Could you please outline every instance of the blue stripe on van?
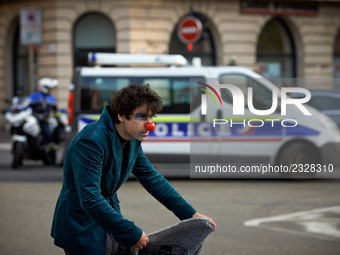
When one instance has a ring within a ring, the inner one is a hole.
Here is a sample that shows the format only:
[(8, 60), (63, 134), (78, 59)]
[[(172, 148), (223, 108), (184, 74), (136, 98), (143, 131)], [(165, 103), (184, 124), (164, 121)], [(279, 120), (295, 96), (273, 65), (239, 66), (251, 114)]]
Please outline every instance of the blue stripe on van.
[[(174, 122), (158, 122), (156, 125), (156, 130), (148, 134), (149, 138), (179, 138), (200, 137), (204, 136), (213, 137), (281, 137), (285, 134), (285, 136), (316, 136), (320, 134), (320, 132), (310, 128), (300, 125), (293, 127), (282, 127), (281, 123), (277, 122), (272, 126), (272, 122), (264, 122), (263, 127), (249, 127), (246, 123), (246, 127), (236, 123), (231, 127), (227, 127), (227, 125), (218, 125), (214, 128), (212, 123), (208, 122), (202, 123)], [(97, 120), (99, 116), (96, 116), (91, 118), (83, 116), (79, 118), (84, 124), (89, 124)], [(193, 125), (192, 128), (190, 135), (189, 128), (189, 124)], [(254, 121), (251, 125), (256, 125)], [(222, 130), (229, 130), (230, 131), (224, 131)]]
[(297, 127), (290, 128), (286, 128), (286, 135), (289, 136), (316, 136), (320, 134), (320, 132), (310, 128), (299, 125), (295, 126)]

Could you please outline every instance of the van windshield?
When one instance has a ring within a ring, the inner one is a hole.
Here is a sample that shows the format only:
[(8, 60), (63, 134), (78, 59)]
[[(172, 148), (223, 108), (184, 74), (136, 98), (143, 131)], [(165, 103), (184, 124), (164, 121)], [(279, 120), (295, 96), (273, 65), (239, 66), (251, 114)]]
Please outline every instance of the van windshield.
[[(248, 88), (251, 87), (253, 88), (253, 96), (252, 101), (255, 108), (259, 110), (264, 110), (269, 109), (272, 105), (272, 91), (271, 91), (260, 83), (259, 80), (253, 79), (249, 77), (239, 74), (222, 74), (219, 79), (220, 84), (230, 84), (234, 85), (238, 87), (242, 90), (244, 97), (245, 107), (248, 107), (247, 103), (248, 95)], [(234, 103), (233, 102), (233, 98), (230, 91), (228, 89), (222, 88), (221, 93), (222, 100), (230, 104)]]
[(105, 105), (109, 104), (112, 96), (114, 92), (126, 86), (131, 83), (144, 84), (150, 84), (150, 87), (157, 92), (162, 99), (163, 103), (163, 110), (159, 113), (170, 113), (174, 114), (179, 113), (190, 113), (190, 103), (191, 99), (190, 90), (190, 78), (194, 77), (114, 77), (85, 77), (82, 78), (81, 95), (81, 112), (94, 113), (100, 113)]

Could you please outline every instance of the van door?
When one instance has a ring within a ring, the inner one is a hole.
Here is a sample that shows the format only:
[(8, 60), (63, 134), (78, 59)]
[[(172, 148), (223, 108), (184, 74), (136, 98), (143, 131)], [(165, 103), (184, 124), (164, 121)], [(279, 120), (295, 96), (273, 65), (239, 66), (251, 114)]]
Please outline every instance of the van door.
[[(190, 118), (190, 104), (191, 100), (190, 95), (190, 76), (157, 76), (153, 77), (147, 76), (145, 77), (139, 77), (137, 81), (141, 84), (149, 84), (152, 89), (156, 91), (161, 98), (163, 103), (163, 109), (153, 120), (156, 125), (155, 131), (149, 133), (147, 140), (143, 142), (143, 149), (145, 154), (154, 162), (166, 162), (171, 161), (175, 157), (177, 162), (189, 162), (190, 144), (189, 130)], [(173, 156), (171, 160), (169, 155)]]
[(248, 88), (252, 88), (253, 94), (251, 102), (254, 108), (258, 110), (267, 110), (272, 107), (273, 97), (273, 92), (261, 83), (261, 79), (254, 79), (242, 74), (222, 74), (219, 78), (219, 84), (229, 84), (237, 86), (243, 92), (244, 98), (244, 115), (237, 115), (233, 114), (233, 96), (230, 90), (226, 88), (220, 88), (220, 94), (223, 101), (223, 105), (220, 109), (222, 118), (228, 121), (227, 125), (230, 129), (230, 136), (225, 138), (220, 144), (220, 150), (224, 155), (228, 155), (228, 159), (232, 162), (244, 162), (253, 163), (272, 162), (283, 141), (283, 129), (280, 122), (281, 118), (279, 114), (275, 112), (269, 116), (258, 116), (254, 114), (249, 110), (248, 101)]

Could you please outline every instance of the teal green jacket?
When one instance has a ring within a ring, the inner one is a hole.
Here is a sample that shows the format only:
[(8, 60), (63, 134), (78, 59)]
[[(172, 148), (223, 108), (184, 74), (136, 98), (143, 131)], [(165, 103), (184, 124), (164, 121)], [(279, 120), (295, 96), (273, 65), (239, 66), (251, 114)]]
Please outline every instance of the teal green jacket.
[(64, 176), (63, 185), (56, 206), (52, 226), (51, 235), (54, 239), (55, 245), (74, 253), (85, 255), (100, 255), (105, 254), (107, 234), (110, 233), (117, 242), (126, 247), (130, 247), (138, 242), (142, 234), (142, 230), (131, 221), (122, 216), (116, 192), (132, 173), (147, 191), (177, 216), (181, 220), (189, 218), (196, 212), (194, 208), (184, 200), (180, 194), (170, 185), (164, 177), (157, 172), (149, 161), (144, 155), (140, 142), (134, 139), (130, 141), (128, 165), (125, 171), (121, 172), (122, 148), (112, 120), (107, 109), (105, 107), (99, 120), (84, 127), (73, 139), (66, 152), (63, 172)]

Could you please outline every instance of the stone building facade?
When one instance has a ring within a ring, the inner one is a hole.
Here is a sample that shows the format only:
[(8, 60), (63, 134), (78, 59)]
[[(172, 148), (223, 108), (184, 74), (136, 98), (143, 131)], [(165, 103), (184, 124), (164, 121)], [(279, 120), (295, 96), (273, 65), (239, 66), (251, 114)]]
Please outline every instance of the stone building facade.
[[(60, 107), (66, 107), (69, 85), (83, 42), (89, 51), (93, 42), (86, 45), (86, 40), (92, 32), (98, 32), (106, 27), (105, 22), (109, 21), (110, 38), (104, 39), (112, 45), (99, 45), (92, 45), (95, 49), (102, 47), (108, 52), (161, 54), (176, 53), (180, 47), (174, 38), (176, 27), (182, 18), (191, 14), (198, 16), (209, 33), (210, 46), (206, 47), (207, 51), (208, 63), (215, 65), (227, 65), (231, 63), (252, 68), (268, 75), (263, 68), (269, 67), (277, 71), (279, 75), (284, 75), (285, 71), (281, 65), (274, 65), (285, 59), (288, 70), (285, 75), (299, 78), (312, 77), (325, 77), (329, 78), (340, 77), (340, 1), (259, 1), (255, 5), (252, 1), (234, 0), (227, 1), (219, 0), (43, 0), (1, 0), (0, 8), (0, 108), (4, 108), (3, 99), (25, 92), (31, 92), (34, 88), (27, 89), (28, 69), (26, 65), (28, 61), (27, 48), (21, 45), (18, 35), (20, 30), (20, 11), (24, 8), (40, 9), (41, 15), (41, 44), (34, 47), (34, 84), (40, 77), (49, 76), (59, 80), (59, 86), (55, 91)], [(311, 84), (309, 89), (335, 89), (335, 84)], [(265, 52), (272, 39), (278, 45), (279, 53)], [(101, 17), (107, 21), (101, 23)], [(270, 31), (274, 31), (274, 35), (269, 35)], [(85, 17), (89, 18), (85, 23)]]

